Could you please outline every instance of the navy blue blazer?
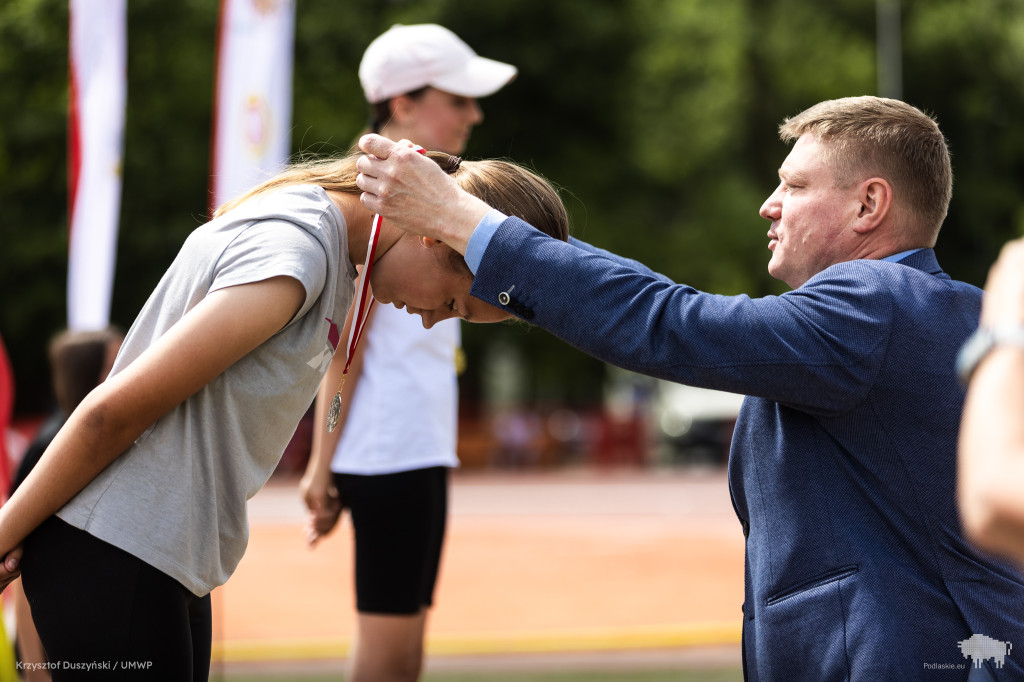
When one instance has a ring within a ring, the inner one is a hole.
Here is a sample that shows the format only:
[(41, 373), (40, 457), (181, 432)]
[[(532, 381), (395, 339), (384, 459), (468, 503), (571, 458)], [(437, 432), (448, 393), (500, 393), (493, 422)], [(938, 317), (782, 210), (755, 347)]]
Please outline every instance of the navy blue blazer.
[(964, 393), (954, 376), (955, 353), (978, 324), (982, 291), (945, 275), (929, 248), (900, 261), (857, 260), (831, 266), (797, 289), (776, 297), (716, 296), (673, 283), (643, 266), (574, 240), (570, 245), (550, 238), (511, 217), (493, 235), (476, 274), (471, 294), (536, 324), (593, 356), (630, 370), (686, 384), (745, 394), (729, 457), (731, 495), (747, 542), (743, 634), (744, 668), (750, 680), (865, 680), (966, 679), (973, 663), (959, 645), (976, 633), (1018, 648), (1002, 659), (987, 662), (996, 679), (1024, 680), (1024, 579), (1012, 566), (976, 551), (963, 537), (955, 500), (956, 444)]

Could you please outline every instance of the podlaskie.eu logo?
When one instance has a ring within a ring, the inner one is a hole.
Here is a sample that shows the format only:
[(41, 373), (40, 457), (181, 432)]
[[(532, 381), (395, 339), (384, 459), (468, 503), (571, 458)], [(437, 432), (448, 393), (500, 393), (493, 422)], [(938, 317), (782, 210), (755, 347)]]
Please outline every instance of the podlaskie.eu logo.
[(992, 659), (996, 668), (1003, 668), (1006, 656), (1010, 655), (1013, 643), (998, 640), (979, 634), (973, 634), (970, 638), (960, 641), (958, 645), (963, 657), (972, 659), (973, 667), (981, 668), (985, 660)]

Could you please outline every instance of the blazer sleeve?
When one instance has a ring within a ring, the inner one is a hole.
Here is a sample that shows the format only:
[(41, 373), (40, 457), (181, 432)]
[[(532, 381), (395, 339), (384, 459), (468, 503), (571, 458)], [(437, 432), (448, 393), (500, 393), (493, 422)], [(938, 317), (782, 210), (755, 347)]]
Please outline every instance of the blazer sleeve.
[(685, 384), (768, 398), (803, 410), (825, 414), (846, 412), (864, 398), (877, 376), (887, 344), (893, 307), (891, 297), (870, 270), (852, 263), (833, 266), (797, 290), (778, 296), (759, 298), (711, 295), (671, 281), (614, 254), (553, 239), (512, 217), (495, 232), (478, 269), (471, 294), (495, 306), (507, 309), (594, 357), (629, 370)]
[(671, 283), (673, 281), (666, 276), (655, 272), (645, 265), (635, 260), (623, 257), (608, 251), (592, 245), (587, 242), (571, 237), (569, 243), (578, 248), (592, 254), (601, 256), (623, 266), (651, 276), (665, 282)]

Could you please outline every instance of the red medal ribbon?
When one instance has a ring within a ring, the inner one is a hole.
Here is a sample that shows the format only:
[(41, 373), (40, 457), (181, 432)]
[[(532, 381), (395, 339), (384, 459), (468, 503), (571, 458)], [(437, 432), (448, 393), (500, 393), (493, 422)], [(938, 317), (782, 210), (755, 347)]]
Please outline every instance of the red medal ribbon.
[[(371, 226), (371, 231), (368, 243), (366, 258), (355, 299), (357, 307), (354, 313), (349, 336), (346, 362), (338, 388), (334, 397), (328, 407), (326, 427), (328, 432), (333, 432), (337, 425), (340, 416), (341, 406), (341, 394), (345, 380), (374, 300), (371, 295), (368, 304), (366, 299), (370, 290), (369, 285), (370, 276), (374, 262), (382, 221), (381, 215), (375, 214)], [(414, 149), (421, 154), (425, 154), (427, 150), (414, 144)]]
[(373, 218), (366, 258), (360, 279), (359, 287), (356, 296), (357, 307), (354, 313), (348, 341), (347, 358), (343, 372), (343, 376), (348, 373), (356, 349), (362, 334), (369, 311), (373, 307), (374, 300), (371, 295), (368, 305), (366, 301), (370, 289), (368, 285), (373, 265), (382, 219), (381, 215), (377, 214)]
[[(381, 214), (375, 214), (373, 218), (366, 259), (360, 280), (359, 288), (356, 294), (357, 306), (349, 336), (346, 365), (343, 371), (343, 376), (347, 374), (364, 328), (366, 320), (372, 307), (374, 300), (371, 295), (368, 305), (366, 301), (369, 290), (368, 284), (373, 265), (382, 219)], [(415, 144), (412, 148), (421, 154), (425, 154), (427, 150)]]

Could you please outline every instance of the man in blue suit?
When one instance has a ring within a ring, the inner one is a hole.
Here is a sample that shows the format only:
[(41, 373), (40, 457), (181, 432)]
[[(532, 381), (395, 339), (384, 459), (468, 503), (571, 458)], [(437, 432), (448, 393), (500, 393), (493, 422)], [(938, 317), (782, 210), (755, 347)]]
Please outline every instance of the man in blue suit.
[[(770, 274), (794, 288), (783, 295), (760, 298), (715, 296), (676, 284), (640, 265), (580, 242), (559, 243), (455, 190), (453, 183), (404, 146), (378, 137), (364, 138), (363, 150), (375, 155), (359, 161), (364, 204), (408, 230), (444, 241), (464, 254), (475, 275), (472, 295), (508, 310), (602, 360), (653, 376), (747, 395), (737, 423), (729, 463), (730, 492), (747, 542), (742, 659), (749, 680), (805, 680), (1024, 679), (1024, 656), (1011, 650), (1024, 645), (1024, 579), (1010, 566), (976, 551), (964, 538), (955, 506), (957, 429), (965, 393), (953, 374), (956, 352), (978, 324), (981, 291), (941, 271), (932, 249), (950, 201), (952, 177), (946, 141), (933, 119), (901, 101), (864, 97), (823, 102), (783, 123), (781, 138), (795, 143), (779, 172), (780, 183), (759, 211), (769, 222)], [(982, 658), (974, 634), (1004, 644), (1005, 655)]]

